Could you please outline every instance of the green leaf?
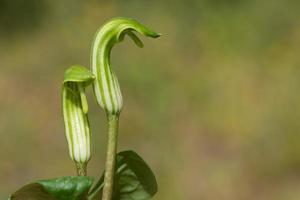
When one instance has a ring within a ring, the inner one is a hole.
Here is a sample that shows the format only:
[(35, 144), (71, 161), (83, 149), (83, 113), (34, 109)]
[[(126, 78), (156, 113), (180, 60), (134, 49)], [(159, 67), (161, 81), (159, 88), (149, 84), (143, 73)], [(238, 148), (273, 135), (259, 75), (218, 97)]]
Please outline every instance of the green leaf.
[(55, 200), (55, 198), (50, 195), (50, 194), (46, 192), (42, 185), (37, 183), (31, 183), (33, 184), (29, 184), (23, 187), (10, 196), (9, 200), (47, 200)]
[(94, 75), (86, 68), (82, 66), (78, 65), (73, 65), (75, 66), (72, 66), (68, 69), (66, 71), (64, 75), (64, 79), (63, 83), (71, 82), (84, 83), (84, 86), (86, 86), (90, 84), (94, 79)]
[(55, 179), (47, 180), (42, 180), (26, 185), (11, 195), (10, 200), (85, 200), (88, 192), (93, 182), (93, 178), (91, 177), (77, 176), (79, 177), (64, 177)]
[[(157, 183), (154, 175), (151, 169), (146, 163), (139, 155), (132, 151), (125, 151), (118, 153), (117, 158), (116, 171), (114, 189), (113, 200), (147, 200), (152, 198), (157, 192)], [(101, 199), (102, 192), (103, 186), (103, 174), (98, 183), (94, 187), (89, 194), (89, 199), (92, 200)]]

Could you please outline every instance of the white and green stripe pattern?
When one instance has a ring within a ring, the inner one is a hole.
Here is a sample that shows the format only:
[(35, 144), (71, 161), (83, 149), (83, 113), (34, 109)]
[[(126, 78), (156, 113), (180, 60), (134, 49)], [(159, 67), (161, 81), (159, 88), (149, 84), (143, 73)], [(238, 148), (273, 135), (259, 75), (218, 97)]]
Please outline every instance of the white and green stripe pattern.
[(146, 36), (152, 37), (154, 38), (160, 36), (160, 34), (154, 32), (138, 22), (132, 19), (124, 18), (115, 18), (106, 23), (106, 24), (97, 31), (92, 47), (91, 62), (91, 70), (95, 77), (93, 88), (98, 104), (105, 110), (107, 114), (117, 114), (121, 111), (123, 103), (122, 97), (119, 85), (118, 80), (110, 65), (110, 53), (112, 48), (114, 44), (122, 40), (126, 34), (131, 37), (136, 44), (141, 47), (143, 46), (142, 42), (138, 38), (132, 31), (136, 31)]
[(68, 144), (70, 157), (75, 162), (77, 166), (85, 166), (90, 159), (91, 155), (91, 142), (90, 144), (91, 137), (90, 128), (87, 114), (88, 108), (86, 98), (84, 91), (84, 87), (89, 83), (90, 83), (93, 77), (89, 71), (85, 68), (78, 66), (74, 66), (66, 71), (63, 86), (62, 98), (63, 104), (63, 112), (65, 127), (65, 131)]

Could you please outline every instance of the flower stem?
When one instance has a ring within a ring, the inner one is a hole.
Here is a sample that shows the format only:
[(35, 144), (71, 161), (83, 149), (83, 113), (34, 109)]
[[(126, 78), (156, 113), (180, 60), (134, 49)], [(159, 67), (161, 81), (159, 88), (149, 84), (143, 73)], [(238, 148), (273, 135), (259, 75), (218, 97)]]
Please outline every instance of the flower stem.
[(111, 200), (113, 191), (114, 179), (115, 165), (116, 159), (117, 145), (118, 131), (118, 127), (119, 115), (108, 115), (108, 142), (106, 160), (105, 169), (104, 184), (103, 191), (102, 200)]
[(77, 174), (79, 176), (87, 176), (87, 164), (83, 163), (85, 164), (77, 163), (76, 162)]

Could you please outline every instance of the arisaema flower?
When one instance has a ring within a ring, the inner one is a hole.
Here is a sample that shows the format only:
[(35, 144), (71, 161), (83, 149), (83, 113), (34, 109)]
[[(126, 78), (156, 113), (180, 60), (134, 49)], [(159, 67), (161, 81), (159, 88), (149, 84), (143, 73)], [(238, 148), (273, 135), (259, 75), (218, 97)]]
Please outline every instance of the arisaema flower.
[(110, 53), (114, 44), (123, 40), (125, 35), (128, 35), (139, 47), (143, 47), (143, 42), (134, 34), (137, 32), (143, 35), (154, 38), (159, 37), (160, 35), (141, 24), (135, 20), (126, 18), (114, 18), (108, 22), (102, 27), (97, 31), (92, 47), (91, 60), (91, 68), (92, 72), (95, 76), (95, 79), (93, 83), (93, 87), (97, 102), (106, 112), (108, 114), (119, 114), (122, 108), (123, 102), (119, 84), (116, 76), (110, 64)]
[(63, 84), (62, 100), (63, 102), (63, 112), (65, 128), (65, 131), (69, 149), (69, 154), (71, 158), (75, 163), (77, 167), (78, 175), (86, 175), (86, 168), (87, 164), (90, 159), (91, 155), (91, 142), (90, 144), (91, 136), (89, 122), (87, 114), (88, 110), (88, 106), (85, 93), (85, 87), (91, 83), (93, 79), (93, 76), (89, 70), (83, 67), (79, 66), (71, 66), (65, 73)]

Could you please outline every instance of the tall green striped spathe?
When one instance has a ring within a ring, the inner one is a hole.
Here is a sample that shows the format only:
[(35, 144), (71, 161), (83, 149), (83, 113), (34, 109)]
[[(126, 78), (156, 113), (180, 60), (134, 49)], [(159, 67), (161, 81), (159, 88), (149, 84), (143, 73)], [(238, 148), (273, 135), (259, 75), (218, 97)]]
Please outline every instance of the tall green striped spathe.
[(106, 112), (108, 114), (119, 114), (122, 108), (123, 102), (118, 80), (113, 70), (110, 65), (110, 53), (113, 46), (118, 42), (122, 41), (126, 33), (139, 47), (143, 47), (143, 44), (133, 31), (135, 31), (146, 36), (154, 38), (159, 37), (160, 35), (141, 24), (135, 20), (126, 18), (116, 18), (109, 21), (102, 27), (97, 31), (92, 47), (91, 60), (91, 68), (92, 72), (95, 76), (93, 87), (97, 102)]
[(79, 175), (86, 175), (86, 166), (91, 156), (91, 147), (90, 140), (91, 136), (88, 118), (87, 114), (88, 110), (88, 106), (85, 94), (85, 87), (92, 82), (93, 76), (88, 69), (80, 66), (73, 66), (66, 71), (64, 77), (62, 97), (63, 105), (63, 112), (65, 128), (65, 131), (69, 149), (69, 154), (71, 158), (76, 164)]

